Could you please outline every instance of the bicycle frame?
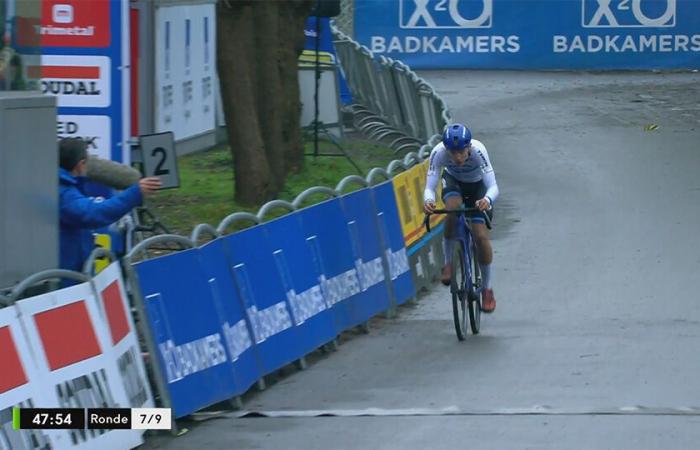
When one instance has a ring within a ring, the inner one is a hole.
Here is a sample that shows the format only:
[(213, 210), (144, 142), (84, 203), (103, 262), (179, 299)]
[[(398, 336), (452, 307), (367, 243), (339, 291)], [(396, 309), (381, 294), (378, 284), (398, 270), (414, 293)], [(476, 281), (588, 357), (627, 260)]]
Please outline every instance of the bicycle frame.
[[(463, 272), (463, 280), (467, 280), (466, 294), (471, 297), (475, 292), (475, 286), (471, 283), (472, 277), (472, 265), (470, 248), (472, 244), (473, 237), (471, 231), (464, 213), (459, 213), (457, 219), (457, 236), (455, 239), (462, 247), (464, 257)], [(458, 289), (465, 289), (465, 286), (459, 286)]]
[[(482, 214), (488, 228), (492, 228), (488, 215), (475, 208), (463, 208), (452, 209), (454, 210), (442, 209), (437, 209), (431, 214), (457, 214), (457, 237), (455, 238), (462, 247), (464, 258), (465, 273), (463, 273), (465, 280), (470, 280), (466, 292), (470, 296), (476, 294), (476, 287), (472, 285), (471, 280), (472, 263), (470, 249), (473, 242), (473, 237), (470, 226), (467, 222), (466, 214), (476, 212)], [(425, 215), (424, 225), (427, 231), (431, 232), (430, 223), (430, 214)], [(463, 289), (466, 287), (458, 287), (458, 289)]]

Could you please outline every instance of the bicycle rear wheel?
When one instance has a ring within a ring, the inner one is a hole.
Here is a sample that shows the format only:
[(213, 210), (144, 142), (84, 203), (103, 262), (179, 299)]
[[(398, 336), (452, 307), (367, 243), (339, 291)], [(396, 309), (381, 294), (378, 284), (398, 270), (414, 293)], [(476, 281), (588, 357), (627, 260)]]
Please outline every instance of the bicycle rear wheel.
[(481, 281), (480, 270), (478, 262), (478, 257), (475, 245), (472, 241), (470, 247), (471, 281), (469, 279), (470, 287), (467, 288), (468, 294), (468, 305), (470, 326), (473, 334), (478, 334), (480, 329), (481, 305), (481, 296), (479, 292), (481, 285)]
[(465, 276), (466, 270), (463, 249), (461, 242), (457, 242), (454, 247), (452, 258), (452, 264), (453, 268), (451, 276), (451, 281), (450, 288), (452, 296), (453, 317), (454, 321), (455, 329), (457, 336), (460, 341), (465, 340), (467, 333), (467, 318), (466, 291), (465, 289), (467, 281)]

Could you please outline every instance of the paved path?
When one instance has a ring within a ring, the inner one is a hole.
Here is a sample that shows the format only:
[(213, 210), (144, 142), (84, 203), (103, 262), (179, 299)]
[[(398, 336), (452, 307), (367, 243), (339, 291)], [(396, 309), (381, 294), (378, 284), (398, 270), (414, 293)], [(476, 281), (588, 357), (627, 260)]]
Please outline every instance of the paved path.
[[(281, 418), (236, 418), (231, 415), (197, 424), (187, 424), (191, 431), (180, 438), (151, 437), (146, 448), (181, 449), (648, 449), (691, 449), (700, 447), (700, 416), (696, 410), (681, 408), (700, 405), (700, 237), (700, 85), (697, 74), (462, 72), (423, 72), (450, 104), (455, 121), (467, 121), (473, 132), (489, 149), (502, 193), (496, 213), (494, 286), (498, 301), (497, 314), (482, 318), (483, 334), (460, 343), (455, 339), (446, 290), (437, 286), (415, 306), (403, 308), (397, 320), (373, 320), (371, 334), (346, 337), (338, 352), (316, 359), (306, 371), (289, 373), (264, 392), (247, 396), (245, 409), (260, 411), (283, 411)], [(313, 417), (313, 409), (350, 415), (342, 417)], [(374, 407), (381, 416), (353, 417)], [(645, 131), (645, 125), (658, 124), (656, 131)]]

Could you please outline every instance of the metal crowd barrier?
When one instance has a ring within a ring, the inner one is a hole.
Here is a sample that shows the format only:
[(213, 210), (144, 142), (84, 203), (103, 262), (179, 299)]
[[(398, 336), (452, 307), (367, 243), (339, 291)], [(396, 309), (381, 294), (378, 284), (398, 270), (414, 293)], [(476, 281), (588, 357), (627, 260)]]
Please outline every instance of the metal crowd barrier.
[(394, 149), (395, 153), (417, 151), (424, 153), (430, 142), (437, 143), (434, 139), (451, 120), (445, 101), (436, 93), (432, 86), (403, 63), (384, 56), (375, 57), (372, 52), (332, 25), (337, 54), (355, 103), (351, 107), (355, 126), (371, 139), (382, 142)]
[[(437, 232), (425, 236), (419, 223), (421, 200), (416, 190), (425, 176), (427, 151), (439, 136), (434, 136), (420, 153), (413, 151), (381, 168), (375, 166), (364, 179), (354, 174), (344, 178), (334, 187), (314, 186), (303, 191), (292, 202), (273, 200), (263, 205), (257, 213), (233, 212), (216, 226), (203, 223), (194, 227), (189, 237), (167, 234), (154, 236), (134, 246), (122, 261), (93, 276), (94, 259), (104, 256), (115, 259), (109, 252), (98, 248), (86, 262), (83, 274), (61, 271), (44, 272), (27, 277), (10, 292), (0, 294), (0, 312), (13, 308), (26, 289), (47, 278), (70, 278), (96, 287), (92, 290), (100, 294), (110, 282), (118, 295), (135, 318), (129, 320), (128, 352), (138, 358), (138, 376), (131, 376), (159, 399), (160, 406), (171, 407), (177, 419), (224, 400), (240, 408), (240, 396), (253, 386), (265, 388), (265, 376), (292, 363), (304, 370), (308, 353), (315, 350), (330, 351), (337, 349), (337, 335), (356, 326), (368, 333), (368, 320), (378, 314), (394, 315), (397, 306), (412, 300), (440, 274), (441, 241)], [(362, 290), (351, 295), (341, 290), (349, 286), (344, 281), (350, 271), (356, 271)], [(126, 344), (109, 352), (108, 366), (120, 361)], [(294, 314), (287, 325), (277, 313), (284, 302)], [(167, 242), (178, 246), (167, 254), (153, 252), (154, 248)], [(319, 302), (318, 294), (324, 296), (327, 310), (313, 312), (313, 301)], [(72, 287), (45, 294), (47, 300), (73, 292)], [(232, 224), (249, 223), (249, 228), (232, 232)], [(150, 378), (146, 380), (144, 363), (137, 355), (143, 350)], [(272, 211), (283, 210), (285, 214), (270, 221)], [(124, 269), (124, 281), (111, 282), (120, 277), (119, 264)], [(34, 303), (38, 297), (32, 297), (23, 304)], [(105, 280), (97, 287), (92, 280)]]

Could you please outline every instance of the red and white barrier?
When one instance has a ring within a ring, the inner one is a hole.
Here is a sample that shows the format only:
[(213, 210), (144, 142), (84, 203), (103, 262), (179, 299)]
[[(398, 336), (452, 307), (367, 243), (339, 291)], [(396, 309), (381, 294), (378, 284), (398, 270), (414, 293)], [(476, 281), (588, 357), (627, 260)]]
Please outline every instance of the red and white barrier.
[(38, 382), (40, 375), (25, 335), (18, 319), (18, 310), (12, 306), (0, 310), (0, 450), (21, 450), (54, 448), (46, 431), (40, 430), (25, 430), (17, 431), (12, 428), (12, 408), (16, 406), (29, 408), (42, 406), (45, 396), (42, 385)]
[(118, 263), (112, 263), (93, 279), (99, 297), (98, 302), (101, 309), (102, 317), (109, 331), (109, 351), (114, 354), (119, 374), (128, 398), (128, 403), (124, 407), (137, 408), (146, 408), (155, 407), (144, 364), (140, 352), (137, 334), (127, 298), (121, 270)]
[[(94, 283), (85, 283), (20, 301), (11, 307), (0, 309), (0, 406), (0, 450), (29, 448), (122, 450), (133, 448), (143, 443), (141, 430), (45, 430), (33, 432), (12, 430), (12, 406), (55, 408), (114, 408), (153, 407), (153, 401), (145, 371), (118, 264), (114, 263), (94, 279)], [(42, 439), (48, 446), (28, 445), (31, 437)]]

